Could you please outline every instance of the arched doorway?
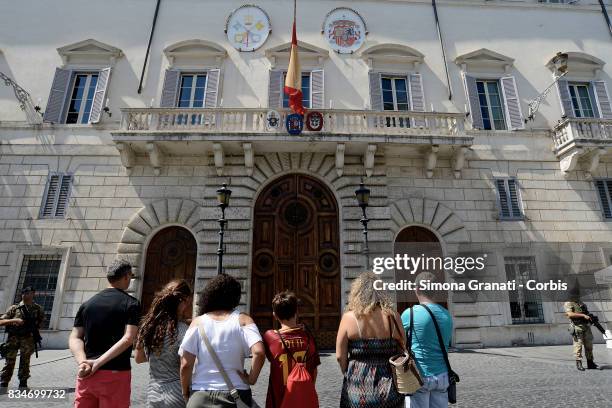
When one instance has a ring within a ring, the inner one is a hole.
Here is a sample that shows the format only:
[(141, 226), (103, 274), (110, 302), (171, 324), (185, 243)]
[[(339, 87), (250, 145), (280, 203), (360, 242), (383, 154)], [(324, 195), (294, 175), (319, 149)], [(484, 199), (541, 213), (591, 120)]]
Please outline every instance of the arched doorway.
[(186, 279), (194, 289), (195, 272), (197, 255), (197, 243), (193, 236), (187, 229), (177, 226), (169, 226), (156, 233), (149, 243), (146, 253), (146, 259), (142, 295), (141, 299), (143, 314), (147, 312), (157, 291), (170, 281), (176, 279)]
[[(418, 257), (422, 254), (426, 257), (444, 257), (442, 247), (437, 236), (430, 230), (426, 228), (418, 226), (409, 226), (401, 230), (395, 239), (394, 248), (394, 253), (403, 255), (405, 252), (410, 256)], [(415, 294), (410, 292), (398, 292), (397, 307), (400, 314), (407, 308), (418, 303)], [(395, 281), (399, 282), (403, 279), (414, 281), (416, 277), (423, 269), (422, 267), (413, 274), (405, 271), (396, 271)], [(434, 274), (442, 281), (444, 281), (444, 269), (429, 270)], [(448, 303), (445, 299), (436, 303), (438, 303), (447, 308)]]
[(287, 289), (294, 291), (301, 300), (299, 311), (300, 320), (312, 330), (322, 348), (334, 347), (341, 310), (341, 277), (339, 257), (339, 236), (337, 203), (329, 189), (314, 178), (305, 175), (291, 174), (274, 181), (261, 192), (255, 205), (254, 218), (251, 293), (251, 314), (261, 331), (275, 327), (271, 305), (272, 297), (280, 291)]

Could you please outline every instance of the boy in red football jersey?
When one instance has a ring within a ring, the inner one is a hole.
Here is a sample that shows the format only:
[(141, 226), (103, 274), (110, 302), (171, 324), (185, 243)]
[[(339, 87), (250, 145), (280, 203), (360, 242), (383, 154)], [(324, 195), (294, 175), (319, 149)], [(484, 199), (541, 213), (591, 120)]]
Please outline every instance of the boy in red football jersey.
[(268, 330), (263, 337), (267, 358), (270, 363), (270, 372), (266, 403), (266, 408), (277, 408), (281, 406), (286, 387), (287, 378), (293, 367), (295, 361), (288, 356), (281, 340), (281, 335), (287, 347), (292, 353), (295, 360), (301, 362), (305, 360), (307, 368), (314, 381), (316, 381), (317, 367), (320, 361), (314, 337), (307, 331), (303, 325), (297, 324), (297, 313), (298, 299), (292, 291), (284, 291), (275, 295), (272, 304), (274, 317), (278, 320), (281, 326), (278, 332), (274, 330)]

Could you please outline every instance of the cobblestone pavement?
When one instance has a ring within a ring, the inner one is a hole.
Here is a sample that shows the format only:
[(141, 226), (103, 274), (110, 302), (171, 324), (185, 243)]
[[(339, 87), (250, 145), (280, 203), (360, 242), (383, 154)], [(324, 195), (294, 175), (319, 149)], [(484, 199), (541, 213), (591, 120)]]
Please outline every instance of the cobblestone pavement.
[[(603, 345), (596, 345), (595, 358), (606, 369), (599, 371), (591, 370), (580, 373), (575, 368), (571, 356), (571, 346), (468, 350), (450, 354), (451, 364), (461, 376), (461, 381), (458, 385), (458, 397), (460, 401), (456, 406), (461, 408), (522, 407), (574, 407), (585, 408), (589, 407), (612, 408), (612, 350), (606, 350)], [(70, 407), (74, 398), (74, 385), (75, 365), (67, 350), (44, 350), (37, 361), (33, 357), (32, 377), (29, 382), (31, 387), (62, 387), (70, 389), (67, 400), (55, 401), (20, 402), (8, 399), (7, 394), (0, 397), (1, 408), (25, 407), (42, 408)], [(338, 407), (342, 378), (333, 354), (322, 354), (317, 387), (322, 408)], [(133, 364), (132, 395), (133, 407), (144, 407), (146, 383), (148, 379), (147, 366)], [(269, 365), (265, 364), (258, 385), (253, 388), (254, 397), (260, 405), (264, 406)], [(18, 381), (14, 377), (13, 386)]]

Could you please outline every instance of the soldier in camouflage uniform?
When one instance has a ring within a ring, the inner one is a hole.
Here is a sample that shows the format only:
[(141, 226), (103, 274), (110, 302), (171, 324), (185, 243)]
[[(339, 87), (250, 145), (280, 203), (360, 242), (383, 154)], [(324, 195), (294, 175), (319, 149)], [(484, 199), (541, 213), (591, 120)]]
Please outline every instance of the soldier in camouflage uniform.
[(582, 348), (584, 347), (587, 364), (587, 369), (599, 369), (593, 360), (593, 335), (591, 331), (591, 319), (586, 305), (580, 301), (578, 290), (575, 290), (570, 293), (570, 300), (564, 303), (564, 308), (565, 314), (570, 320), (570, 324), (569, 331), (573, 338), (573, 350), (576, 361), (576, 366), (578, 370), (583, 371), (585, 370), (582, 364)]
[(18, 352), (20, 350), (20, 361), (18, 375), (20, 388), (27, 388), (27, 380), (30, 376), (30, 358), (35, 349), (35, 344), (33, 334), (26, 323), (27, 323), (26, 313), (36, 326), (41, 329), (45, 315), (42, 307), (34, 302), (35, 290), (31, 287), (25, 287), (22, 291), (22, 301), (18, 304), (12, 305), (4, 315), (0, 316), (0, 321), (4, 321), (8, 335), (6, 340), (7, 350), (5, 365), (0, 374), (0, 387), (6, 388), (10, 382), (14, 369)]

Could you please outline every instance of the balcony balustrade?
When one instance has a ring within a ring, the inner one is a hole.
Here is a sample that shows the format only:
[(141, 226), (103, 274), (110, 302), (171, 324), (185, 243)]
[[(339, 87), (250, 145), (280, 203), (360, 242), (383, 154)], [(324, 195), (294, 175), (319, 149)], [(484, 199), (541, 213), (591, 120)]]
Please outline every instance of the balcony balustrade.
[(592, 118), (565, 118), (556, 125), (552, 131), (555, 152), (560, 161), (561, 170), (567, 173), (578, 168), (578, 163), (581, 162), (583, 170), (590, 174), (596, 171), (599, 165), (601, 157), (607, 154), (612, 148), (612, 120), (608, 119)]
[(559, 151), (573, 143), (612, 144), (612, 120), (608, 119), (590, 118), (566, 118), (554, 127), (553, 132), (553, 137), (555, 145), (555, 149)]
[[(207, 109), (193, 108), (189, 109), (179, 108), (124, 108), (122, 119), (121, 131), (143, 133), (151, 132), (174, 133), (215, 133), (226, 134), (230, 133), (259, 134), (287, 134), (284, 124), (289, 111), (280, 109), (280, 125), (276, 128), (270, 127), (266, 122), (267, 109), (229, 108), (217, 108)], [(310, 131), (304, 128), (303, 134), (374, 135), (406, 135), (465, 136), (465, 116), (460, 113), (418, 112), (411, 111), (395, 112), (386, 112), (343, 110), (322, 110), (324, 121), (322, 131)]]
[(468, 149), (473, 143), (473, 135), (467, 134), (465, 127), (465, 115), (461, 113), (424, 112), (404, 111), (382, 112), (359, 110), (321, 110), (323, 125), (320, 131), (308, 130), (306, 126), (300, 136), (290, 135), (286, 129), (285, 124), (289, 111), (285, 109), (278, 110), (280, 117), (278, 127), (270, 126), (267, 120), (268, 109), (233, 108), (123, 108), (120, 129), (111, 132), (125, 166), (130, 169), (136, 162), (136, 157), (148, 156), (151, 164), (158, 174), (166, 156), (203, 155), (212, 155), (218, 175), (222, 174), (226, 155), (244, 154), (244, 161), (247, 174), (252, 174), (254, 154), (263, 154), (267, 152), (318, 152), (333, 153), (336, 158), (336, 168), (339, 175), (343, 173), (344, 155), (363, 155), (364, 174), (372, 175), (376, 155), (388, 155), (406, 157), (422, 157), (426, 160), (426, 175), (431, 178), (439, 156), (451, 159), (455, 178), (460, 176)]

